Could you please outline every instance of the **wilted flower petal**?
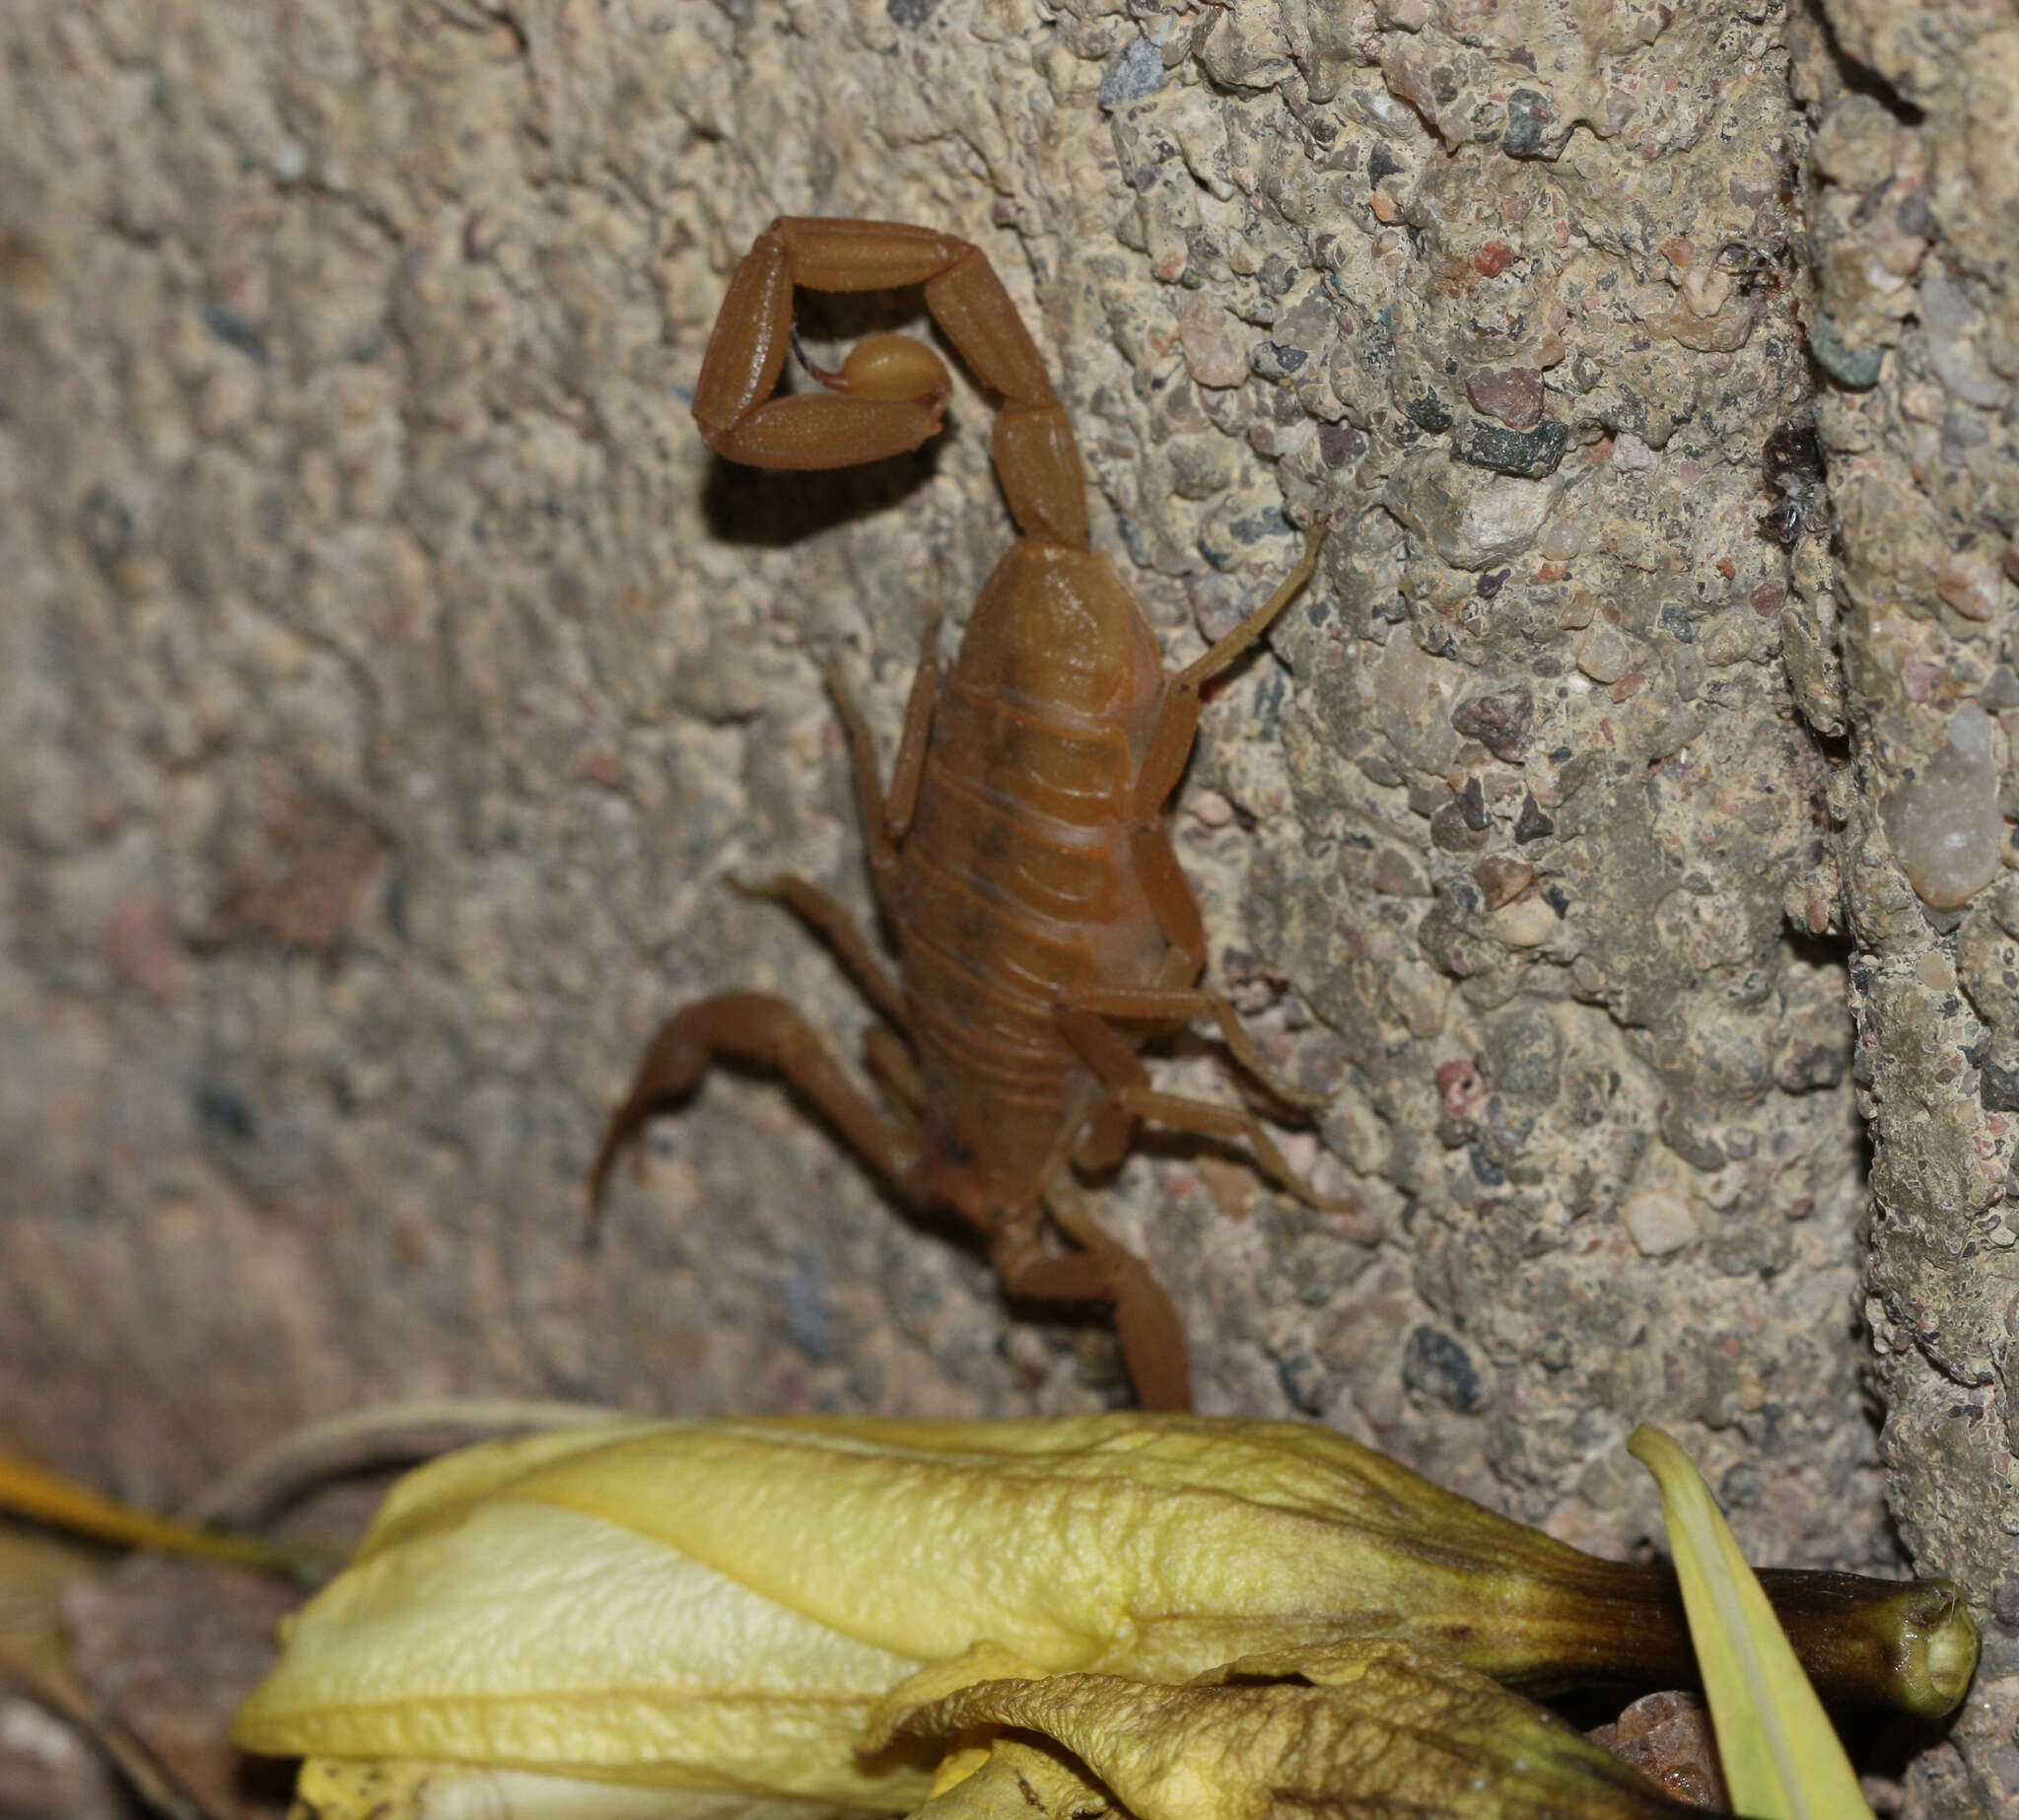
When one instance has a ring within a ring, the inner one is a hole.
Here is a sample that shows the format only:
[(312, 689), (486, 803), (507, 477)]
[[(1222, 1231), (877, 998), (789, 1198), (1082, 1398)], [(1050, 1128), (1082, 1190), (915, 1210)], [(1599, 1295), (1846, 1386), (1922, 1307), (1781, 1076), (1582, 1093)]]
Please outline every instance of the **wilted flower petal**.
[[(986, 1681), (895, 1715), (893, 1735), (953, 1738), (992, 1725), (1052, 1739), (1072, 1755), (1064, 1761), (1015, 1736), (997, 1739), (986, 1764), (921, 1808), (918, 1820), (1080, 1820), (1118, 1802), (1134, 1820), (1255, 1820), (1298, 1814), (1408, 1815), (1418, 1820), (1678, 1820), (1692, 1812), (1555, 1716), (1480, 1675), (1390, 1641), (1355, 1641), (1297, 1659), (1255, 1659), (1229, 1664), (1210, 1685), (1158, 1686), (1094, 1675)], [(1288, 1685), (1288, 1674), (1314, 1684)]]
[(918, 1765), (871, 1765), (855, 1752), (871, 1700), (918, 1665), (816, 1623), (634, 1531), (579, 1511), (509, 1499), (467, 1506), (453, 1529), (412, 1530), (392, 1547), (368, 1547), (363, 1557), (293, 1621), (283, 1661), (241, 1709), (234, 1734), (244, 1747), (274, 1754), (482, 1763), (710, 1788), (805, 1796), (885, 1813), (916, 1803), (928, 1782)]
[[(1082, 1672), (1176, 1684), (1245, 1655), (1302, 1659), (1339, 1639), (1385, 1637), (1529, 1688), (1689, 1676), (1692, 1661), (1675, 1579), (1662, 1570), (1598, 1561), (1443, 1491), (1373, 1451), (1315, 1426), (1134, 1414), (972, 1424), (855, 1421), (611, 1424), (475, 1447), (414, 1472), (393, 1489), (351, 1568), (297, 1616), (284, 1662), (244, 1708), (236, 1735), (255, 1751), (395, 1761), (487, 1763), (561, 1775), (903, 1810), (926, 1795), (923, 1763), (860, 1760), (853, 1747), (872, 1702), (922, 1665), (944, 1663), (986, 1639), (1032, 1674)], [(1941, 1712), (1961, 1694), (1944, 1669), (1969, 1624), (1951, 1590), (1825, 1575), (1764, 1575), (1804, 1660), (1826, 1689)]]

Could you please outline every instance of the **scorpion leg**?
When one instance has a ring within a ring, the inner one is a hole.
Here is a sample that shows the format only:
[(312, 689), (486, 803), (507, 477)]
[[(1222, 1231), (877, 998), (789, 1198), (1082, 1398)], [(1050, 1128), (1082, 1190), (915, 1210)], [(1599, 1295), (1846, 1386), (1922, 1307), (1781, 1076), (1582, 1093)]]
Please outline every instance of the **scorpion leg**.
[(1193, 986), (1076, 988), (1067, 999), (1073, 1009), (1089, 1012), (1106, 1019), (1176, 1026), (1208, 1015), (1214, 1018), (1233, 1061), (1281, 1106), (1308, 1113), (1326, 1103), (1327, 1095), (1299, 1090), (1277, 1079), (1233, 1005), (1222, 995)]
[(907, 1199), (913, 1198), (918, 1147), (907, 1133), (877, 1110), (847, 1076), (822, 1041), (794, 1008), (772, 995), (730, 990), (684, 1008), (663, 1024), (640, 1064), (626, 1099), (608, 1121), (589, 1180), (586, 1226), (592, 1231), (603, 1183), (619, 1150), (655, 1111), (691, 1093), (712, 1062), (726, 1058), (773, 1071), (825, 1117), (852, 1151)]
[(897, 924), (898, 848), (912, 819), (923, 770), (939, 681), (938, 635), (941, 610), (936, 601), (928, 613), (921, 660), (910, 690), (888, 796), (881, 787), (873, 735), (838, 665), (826, 664), (824, 674), (847, 737), (871, 877), (879, 909), (888, 924)]
[(891, 1111), (915, 1133), (922, 1122), (924, 1092), (918, 1066), (906, 1044), (885, 1024), (870, 1024), (864, 1033), (864, 1059), (866, 1068), (881, 1089)]
[(893, 848), (904, 840), (912, 822), (923, 776), (933, 719), (938, 700), (940, 669), (939, 636), (942, 610), (942, 596), (935, 595), (923, 631), (920, 659), (907, 699), (905, 714), (894, 761), (890, 787), (881, 810), (886, 839)]
[(1137, 778), (1134, 808), (1138, 822), (1146, 824), (1157, 816), (1182, 774), (1195, 741), (1204, 686), (1262, 636), (1314, 575), (1319, 550), (1331, 527), (1328, 520), (1319, 519), (1307, 532), (1304, 552), (1295, 567), (1266, 601), (1167, 682)]
[(781, 902), (831, 948), (879, 1015), (899, 1031), (910, 1031), (909, 1012), (901, 989), (892, 979), (849, 911), (829, 893), (807, 880), (791, 875), (755, 882), (733, 881), (737, 890), (745, 895)]
[(1054, 1011), (1061, 1032), (1108, 1091), (1086, 1127), (1075, 1160), (1089, 1169), (1105, 1169), (1121, 1159), (1134, 1120), (1145, 1119), (1201, 1136), (1238, 1139), (1246, 1144), (1265, 1172), (1301, 1203), (1325, 1211), (1338, 1211), (1343, 1204), (1321, 1195), (1295, 1173), (1254, 1114), (1244, 1108), (1223, 1106), (1155, 1089), (1141, 1057), (1101, 1015), (1063, 1004)]
[(1192, 1406), (1186, 1342), (1176, 1309), (1145, 1261), (1119, 1244), (1101, 1228), (1057, 1169), (1042, 1193), (1044, 1205), (1061, 1231), (1080, 1249), (1054, 1255), (1043, 1250), (1034, 1221), (1017, 1220), (1003, 1226), (992, 1247), (991, 1259), (1007, 1295), (1015, 1298), (1110, 1304), (1127, 1373), (1145, 1410), (1189, 1411)]

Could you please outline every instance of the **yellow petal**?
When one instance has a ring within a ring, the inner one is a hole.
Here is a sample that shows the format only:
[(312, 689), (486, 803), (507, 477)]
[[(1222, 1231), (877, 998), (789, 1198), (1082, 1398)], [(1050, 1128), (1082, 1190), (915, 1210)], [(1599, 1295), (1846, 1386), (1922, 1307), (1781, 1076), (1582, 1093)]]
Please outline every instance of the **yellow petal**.
[(756, 1800), (740, 1794), (642, 1787), (507, 1769), (441, 1763), (353, 1763), (311, 1758), (302, 1768), (290, 1820), (829, 1820), (850, 1810), (799, 1800)]
[(1721, 1765), (1736, 1809), (1756, 1820), (1843, 1820), (1871, 1813), (1841, 1742), (1705, 1481), (1677, 1441), (1659, 1430), (1642, 1423), (1628, 1440), (1628, 1448), (1654, 1476), (1661, 1491), (1664, 1516), (1714, 1726)]
[(1383, 1457), (1317, 1427), (1130, 1415), (976, 1424), (804, 1421), (588, 1429), (479, 1448), (410, 1476), (367, 1539), (361, 1558), (457, 1519), (475, 1498), (508, 1498), (579, 1508), (635, 1529), (829, 1627), (918, 1660), (946, 1659), (986, 1637), (1049, 1672), (1084, 1668), (1178, 1680), (1238, 1654), (1322, 1641), (1346, 1629), (1442, 1644), (1488, 1669), (1518, 1671), (1564, 1628), (1565, 1572), (1578, 1584), (1606, 1566), (1445, 1492)]
[(977, 1725), (1000, 1725), (1057, 1741), (1072, 1757), (1046, 1759), (1020, 1738), (999, 1740), (989, 1765), (921, 1808), (918, 1820), (1072, 1820), (1114, 1799), (1136, 1820), (1264, 1820), (1283, 1813), (1405, 1814), (1432, 1820), (1677, 1820), (1690, 1813), (1557, 1717), (1476, 1674), (1388, 1641), (1335, 1645), (1309, 1667), (1325, 1685), (1252, 1685), (1259, 1664), (1233, 1664), (1221, 1672), (1243, 1684), (1159, 1687), (1089, 1674), (980, 1683), (919, 1709), (900, 1720), (904, 1733), (955, 1736)]
[[(353, 1566), (297, 1618), (283, 1664), (243, 1710), (241, 1741), (275, 1754), (503, 1764), (530, 1770), (882, 1805), (924, 1794), (926, 1766), (858, 1762), (851, 1745), (878, 1697), (923, 1666), (947, 1663), (986, 1639), (1034, 1672), (1097, 1671), (1145, 1681), (1178, 1682), (1238, 1657), (1296, 1657), (1344, 1637), (1392, 1636), (1509, 1681), (1552, 1685), (1688, 1672), (1688, 1645), (1673, 1578), (1653, 1569), (1598, 1561), (1484, 1509), (1327, 1430), (1288, 1424), (1124, 1414), (1068, 1420), (971, 1424), (863, 1422), (612, 1423), (475, 1447), (408, 1475), (387, 1499)], [(1913, 1630), (1924, 1589), (1828, 1575), (1827, 1593), (1801, 1621), (1840, 1642), (1840, 1685), (1920, 1701), (1949, 1698), (1925, 1669), (1942, 1629)]]
[(333, 1565), (324, 1552), (311, 1545), (286, 1544), (189, 1524), (146, 1511), (20, 1456), (0, 1452), (0, 1506), (32, 1519), (108, 1543), (290, 1574), (315, 1584), (325, 1577)]
[(457, 1528), (415, 1538), (350, 1569), (295, 1617), (282, 1662), (242, 1707), (233, 1733), (242, 1747), (270, 1754), (482, 1763), (695, 1787), (795, 1794), (887, 1812), (925, 1793), (925, 1766), (866, 1764), (853, 1749), (873, 1697), (919, 1665), (835, 1633), (628, 1529), (577, 1511), (507, 1501), (471, 1508)]

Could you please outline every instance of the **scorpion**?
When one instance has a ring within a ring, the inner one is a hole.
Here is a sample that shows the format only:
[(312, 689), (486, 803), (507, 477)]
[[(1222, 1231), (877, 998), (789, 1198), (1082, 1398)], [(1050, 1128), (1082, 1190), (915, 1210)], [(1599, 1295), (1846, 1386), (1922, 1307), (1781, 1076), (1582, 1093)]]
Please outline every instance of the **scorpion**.
[(1276, 1084), (1229, 1001), (1198, 985), (1208, 955), (1202, 918), (1163, 820), (1195, 740), (1205, 687), (1262, 636), (1313, 575), (1326, 525), (1315, 524), (1300, 561), (1273, 595), (1189, 665), (1167, 676), (1150, 627), (1108, 560), (1090, 548), (1085, 481), (1073, 429), (1028, 330), (984, 251), (966, 241), (912, 225), (874, 221), (781, 217), (760, 235), (734, 273), (707, 344), (691, 408), (705, 443), (725, 459), (762, 467), (823, 470), (914, 451), (941, 429), (951, 379), (938, 352), (912, 336), (887, 332), (860, 341), (836, 373), (805, 365), (821, 390), (774, 396), (794, 335), (794, 287), (849, 293), (922, 286), (928, 313), (980, 384), (1001, 400), (992, 435), (992, 460), (1019, 534), (982, 589), (949, 670), (938, 659), (939, 607), (931, 607), (886, 793), (870, 726), (831, 662), (826, 673), (848, 743), (876, 908), (898, 940), (900, 986), (841, 903), (807, 880), (787, 876), (742, 888), (779, 900), (830, 945), (881, 1018), (867, 1034), (864, 1061), (885, 1103), (873, 1104), (795, 1008), (772, 994), (726, 990), (679, 1010), (657, 1033), (604, 1131), (588, 1186), (592, 1223), (614, 1157), (649, 1115), (691, 1093), (712, 1062), (724, 1060), (780, 1076), (905, 1203), (950, 1207), (981, 1234), (1008, 1296), (1109, 1306), (1136, 1396), (1145, 1408), (1190, 1408), (1186, 1340), (1174, 1306), (1146, 1264), (1098, 1225), (1071, 1178), (1118, 1166), (1140, 1120), (1247, 1146), (1263, 1170), (1311, 1207), (1341, 1207), (1297, 1178), (1252, 1110), (1157, 1091), (1138, 1052), (1147, 1038), (1210, 1016), (1233, 1059), (1280, 1106), (1309, 1112), (1312, 1101)]

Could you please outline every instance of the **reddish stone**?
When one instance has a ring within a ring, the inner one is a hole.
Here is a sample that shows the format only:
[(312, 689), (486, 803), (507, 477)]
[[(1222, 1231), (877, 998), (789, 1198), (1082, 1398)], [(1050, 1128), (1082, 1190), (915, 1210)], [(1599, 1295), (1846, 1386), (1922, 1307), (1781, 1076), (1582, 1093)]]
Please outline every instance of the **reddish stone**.
[(1467, 380), (1467, 392), (1476, 408), (1517, 431), (1531, 430), (1542, 420), (1544, 401), (1544, 387), (1541, 373), (1534, 368), (1487, 369), (1476, 370)]

